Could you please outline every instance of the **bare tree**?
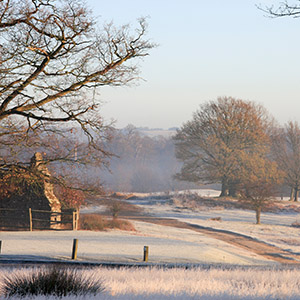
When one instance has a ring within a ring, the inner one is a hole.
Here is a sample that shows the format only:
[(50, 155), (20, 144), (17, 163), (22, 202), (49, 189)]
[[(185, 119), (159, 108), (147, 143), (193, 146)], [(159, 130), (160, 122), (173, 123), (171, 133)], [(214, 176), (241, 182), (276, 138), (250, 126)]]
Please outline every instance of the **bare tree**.
[[(28, 167), (32, 151), (46, 152), (45, 163), (57, 164), (62, 170), (62, 160), (65, 164), (95, 162), (102, 164), (107, 153), (103, 145), (110, 135), (110, 126), (104, 124), (101, 114), (101, 103), (98, 90), (105, 86), (120, 86), (129, 84), (139, 78), (139, 71), (137, 60), (148, 55), (148, 51), (155, 46), (146, 39), (147, 24), (144, 19), (139, 19), (137, 29), (127, 25), (117, 28), (111, 22), (99, 28), (91, 12), (86, 6), (83, 0), (0, 0), (0, 172), (2, 177), (7, 174), (21, 174), (23, 169)], [(82, 130), (84, 137), (73, 134), (74, 130)]]
[(24, 118), (27, 122), (27, 127), (33, 129), (53, 123), (74, 121), (93, 139), (90, 129), (103, 130), (103, 123), (99, 113), (100, 103), (96, 96), (97, 88), (105, 86), (118, 86), (127, 84), (136, 79), (138, 75), (137, 63), (131, 65), (130, 61), (148, 55), (148, 51), (155, 45), (144, 39), (147, 25), (144, 19), (139, 20), (139, 27), (133, 33), (128, 25), (116, 29), (112, 23), (104, 25), (102, 29), (98, 30), (90, 11), (86, 8), (83, 1), (31, 0), (20, 1), (16, 0), (1, 0), (0, 5), (0, 121), (13, 117)]
[(291, 2), (286, 0), (281, 2), (277, 6), (271, 5), (273, 6), (266, 6), (264, 7), (261, 5), (256, 6), (261, 10), (267, 14), (267, 16), (274, 17), (282, 17), (289, 16), (295, 18), (299, 18), (300, 16), (300, 1), (296, 0), (291, 3)]
[(254, 153), (246, 159), (241, 162), (241, 170), (245, 170), (237, 176), (240, 176), (239, 189), (240, 197), (240, 201), (247, 203), (249, 207), (256, 212), (256, 224), (261, 224), (261, 211), (267, 208), (272, 205), (272, 201), (274, 197), (277, 188), (282, 182), (283, 174), (278, 168), (278, 166), (275, 161), (270, 160), (269, 153)]
[(174, 138), (177, 158), (183, 162), (183, 166), (180, 173), (175, 176), (179, 179), (187, 181), (205, 183), (222, 183), (222, 189), (221, 196), (230, 195), (235, 195), (236, 188), (239, 183), (242, 172), (248, 171), (242, 168), (242, 163), (250, 157), (254, 153), (263, 153), (267, 150), (267, 146), (269, 139), (267, 132), (269, 124), (269, 120), (265, 111), (262, 107), (253, 103), (229, 97), (224, 97), (217, 100), (209, 102), (201, 106), (199, 110), (193, 115), (193, 119), (183, 125)]
[(290, 121), (286, 124), (284, 129), (280, 130), (280, 132), (274, 137), (273, 142), (273, 154), (280, 168), (284, 173), (285, 182), (291, 189), (291, 197), (294, 201), (298, 201), (299, 192), (300, 186), (300, 132), (299, 123)]

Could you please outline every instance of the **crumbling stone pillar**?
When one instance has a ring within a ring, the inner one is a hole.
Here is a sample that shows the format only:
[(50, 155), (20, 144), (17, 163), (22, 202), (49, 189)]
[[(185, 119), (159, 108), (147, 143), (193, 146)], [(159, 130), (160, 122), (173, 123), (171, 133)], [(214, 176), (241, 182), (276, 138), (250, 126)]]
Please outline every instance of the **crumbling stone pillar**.
[[(44, 175), (43, 184), (41, 191), (41, 195), (40, 196), (42, 201), (47, 201), (50, 207), (51, 211), (52, 212), (56, 212), (61, 213), (61, 204), (57, 197), (55, 195), (53, 189), (53, 185), (50, 180), (51, 176), (51, 175), (43, 160), (42, 154), (38, 152), (36, 152), (32, 158), (31, 161), (31, 168), (36, 169)], [(61, 227), (60, 224), (51, 224), (51, 221), (61, 221), (61, 215), (59, 214), (51, 214), (51, 218), (49, 215), (50, 221), (50, 228), (54, 229), (58, 229)]]

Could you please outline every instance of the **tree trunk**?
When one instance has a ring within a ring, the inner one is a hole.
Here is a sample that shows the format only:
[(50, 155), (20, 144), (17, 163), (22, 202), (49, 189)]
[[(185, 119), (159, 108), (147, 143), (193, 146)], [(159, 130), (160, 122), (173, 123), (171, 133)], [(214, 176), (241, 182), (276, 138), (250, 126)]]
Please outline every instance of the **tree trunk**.
[(222, 185), (222, 189), (221, 192), (220, 197), (224, 197), (228, 196), (228, 190), (227, 186)]
[(293, 201), (294, 200), (294, 196), (295, 192), (294, 188), (292, 186), (290, 196), (290, 200), (288, 201)]
[(236, 185), (232, 184), (229, 186), (229, 194), (228, 195), (232, 197), (236, 197), (237, 194)]
[(256, 224), (260, 224), (261, 209), (261, 207), (257, 207), (259, 208), (256, 208)]
[(222, 187), (220, 197), (223, 197), (228, 196), (228, 192), (229, 194), (228, 190), (228, 186), (226, 184), (222, 184)]
[(298, 200), (298, 198), (299, 190), (297, 186), (295, 189), (294, 187), (294, 201), (297, 202)]

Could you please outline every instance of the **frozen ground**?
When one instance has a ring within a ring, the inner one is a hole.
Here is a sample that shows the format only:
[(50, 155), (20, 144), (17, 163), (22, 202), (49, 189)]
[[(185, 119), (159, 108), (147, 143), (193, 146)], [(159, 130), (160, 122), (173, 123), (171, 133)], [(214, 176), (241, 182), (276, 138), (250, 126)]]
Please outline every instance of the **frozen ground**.
[(140, 222), (133, 222), (136, 228), (137, 232), (128, 232), (116, 230), (104, 232), (76, 231), (54, 232), (50, 231), (18, 232), (1, 232), (2, 248), (2, 253), (0, 257), (0, 261), (6, 259), (35, 259), (44, 260), (48, 258), (69, 260), (71, 256), (73, 240), (75, 238), (79, 239), (78, 252), (78, 260), (86, 261), (119, 262), (142, 262), (143, 258), (143, 248), (145, 245), (149, 246), (149, 263), (217, 263), (251, 265), (273, 264), (273, 262), (267, 260), (257, 255), (226, 243), (186, 229), (181, 229), (168, 227)]
[[(202, 209), (194, 211), (190, 209), (180, 209), (164, 200), (159, 201), (155, 200), (131, 200), (130, 202), (144, 208), (145, 212), (158, 217), (167, 218), (171, 218), (190, 223), (212, 228), (226, 230), (246, 235), (295, 253), (300, 253), (300, 228), (291, 227), (292, 223), (296, 222), (300, 223), (300, 213), (289, 213), (285, 212), (279, 213), (273, 213), (261, 212), (261, 225), (256, 225), (255, 211), (236, 209), (225, 209), (221, 207), (209, 208), (203, 207)], [(195, 190), (194, 192), (204, 196), (217, 196), (220, 191), (208, 190)], [(221, 218), (221, 221), (215, 221), (211, 219)]]
[[(130, 232), (115, 230), (105, 232), (73, 231), (57, 232), (52, 231), (38, 232), (0, 232), (0, 239), (2, 243), (2, 253), (0, 257), (0, 262), (5, 259), (40, 260), (59, 259), (70, 260), (73, 240), (79, 238), (78, 261), (117, 262), (142, 263), (144, 245), (150, 246), (149, 262), (157, 263), (200, 264), (203, 268), (189, 269), (144, 268), (118, 269), (95, 268), (84, 272), (91, 272), (103, 282), (106, 292), (95, 296), (82, 296), (77, 297), (69, 295), (63, 299), (70, 300), (88, 299), (93, 300), (237, 300), (300, 300), (300, 268), (283, 268), (276, 263), (235, 246), (190, 230), (133, 221), (136, 231)], [(153, 216), (168, 218), (174, 218), (189, 223), (241, 233), (294, 252), (299, 252), (300, 246), (299, 229), (289, 226), (300, 218), (297, 214), (283, 214), (262, 213), (262, 225), (255, 225), (255, 212), (235, 209), (207, 208), (196, 211), (185, 209), (180, 209), (166, 200), (156, 200), (131, 200), (130, 202), (140, 206)], [(4, 276), (8, 274), (16, 275), (16, 270), (8, 267), (2, 267), (0, 274), (0, 285)], [(91, 206), (81, 211), (87, 213), (104, 211), (104, 207)], [(32, 296), (21, 299), (47, 300), (54, 300), (58, 297)], [(217, 192), (206, 190), (200, 192), (212, 196)], [(17, 269), (22, 273), (30, 272), (30, 269)], [(216, 267), (204, 268), (203, 264), (210, 264)], [(228, 268), (228, 264), (241, 266)], [(212, 221), (211, 218), (218, 218), (222, 221)], [(262, 267), (248, 267), (258, 265)], [(12, 300), (20, 299), (12, 297)]]
[[(274, 262), (251, 252), (196, 232), (186, 229), (175, 228), (134, 221), (136, 232), (128, 232), (117, 230), (102, 232), (79, 231), (75, 232), (70, 231), (60, 232), (51, 231), (17, 232), (0, 232), (0, 239), (2, 243), (2, 253), (0, 257), (0, 261), (6, 259), (64, 259), (69, 260), (71, 256), (73, 239), (79, 239), (78, 260), (104, 262), (142, 262), (143, 256), (143, 248), (146, 244), (150, 249), (149, 262), (158, 263), (195, 263), (204, 264), (208, 263), (250, 265), (274, 265)], [(255, 213), (251, 211), (228, 209), (213, 208), (196, 211), (184, 209), (179, 209), (165, 200), (151, 200), (130, 200), (134, 204), (139, 205), (154, 216), (169, 218), (176, 218), (183, 221), (208, 227), (223, 229), (244, 234), (296, 253), (300, 253), (300, 229), (291, 227), (292, 223), (298, 220), (298, 214), (282, 214), (262, 213), (262, 225), (255, 225)], [(90, 213), (103, 211), (104, 207), (89, 207), (81, 211)], [(219, 191), (202, 190), (201, 194), (215, 196)], [(211, 218), (221, 217), (221, 221), (212, 221)]]
[[(97, 268), (88, 270), (81, 270), (88, 279), (91, 275), (94, 280), (100, 280), (105, 290), (104, 294), (92, 295), (77, 297), (69, 295), (63, 299), (77, 300), (81, 299), (98, 300), (185, 300), (276, 300), (299, 300), (300, 290), (300, 269), (283, 270), (275, 269), (268, 270), (260, 269), (204, 269), (198, 268), (185, 270), (181, 269), (146, 268), (146, 269), (129, 268), (113, 269)], [(0, 286), (4, 277), (11, 275), (25, 276), (35, 270), (27, 269), (12, 270), (7, 268), (1, 269), (0, 278)], [(57, 297), (32, 296), (28, 297), (22, 297), (22, 299), (49, 300), (59, 299)], [(8, 299), (17, 299), (13, 297)]]

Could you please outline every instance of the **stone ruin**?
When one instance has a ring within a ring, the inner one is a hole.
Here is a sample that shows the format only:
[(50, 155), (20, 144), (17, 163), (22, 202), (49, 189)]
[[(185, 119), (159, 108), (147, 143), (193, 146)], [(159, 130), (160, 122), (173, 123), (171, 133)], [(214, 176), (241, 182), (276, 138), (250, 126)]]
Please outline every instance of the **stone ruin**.
[(30, 167), (33, 171), (37, 171), (43, 174), (42, 184), (38, 185), (38, 186), (33, 193), (30, 189), (22, 195), (14, 195), (7, 199), (0, 199), (1, 216), (0, 217), (0, 227), (7, 227), (5, 226), (20, 228), (28, 228), (29, 220), (29, 208), (32, 208), (32, 221), (33, 229), (60, 229), (61, 225), (62, 224), (54, 222), (61, 222), (61, 203), (55, 195), (53, 191), (53, 185), (50, 180), (51, 175), (43, 160), (42, 154), (37, 151), (32, 158)]
[[(61, 213), (61, 204), (57, 197), (55, 196), (54, 191), (53, 184), (47, 178), (51, 179), (51, 174), (46, 166), (43, 162), (43, 158), (41, 153), (36, 152), (31, 160), (31, 169), (36, 169), (40, 172), (46, 177), (43, 181), (43, 185), (39, 192), (37, 196), (37, 204), (33, 203), (32, 209), (40, 209), (34, 207), (42, 207), (46, 208), (52, 212)], [(61, 214), (50, 214), (50, 228), (55, 229), (60, 228), (60, 224), (51, 224), (51, 221), (61, 221)]]

